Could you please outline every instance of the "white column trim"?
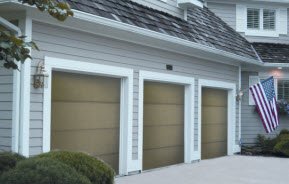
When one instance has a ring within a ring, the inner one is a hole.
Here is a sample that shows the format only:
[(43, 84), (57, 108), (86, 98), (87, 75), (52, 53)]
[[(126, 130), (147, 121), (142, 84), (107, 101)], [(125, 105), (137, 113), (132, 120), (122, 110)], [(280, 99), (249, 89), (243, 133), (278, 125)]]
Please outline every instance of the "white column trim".
[(227, 114), (228, 122), (228, 128), (227, 135), (228, 133), (227, 151), (227, 155), (233, 155), (233, 153), (238, 152), (237, 147), (238, 149), (238, 145), (235, 144), (235, 140), (236, 112), (236, 85), (235, 83), (231, 83), (219, 81), (211, 80), (199, 79), (198, 86), (198, 150), (195, 154), (196, 159), (201, 159), (201, 124), (202, 120), (201, 116), (202, 98), (202, 88), (205, 87), (209, 87), (214, 88), (223, 89), (228, 91), (228, 110)]
[[(20, 77), (21, 84), (20, 87), (20, 113), (19, 117), (20, 121), (19, 132), (19, 153), (27, 157), (29, 157), (30, 153), (29, 152), (30, 130), (30, 98), (31, 84), (30, 86), (31, 80), (31, 59), (27, 59), (24, 64), (21, 65), (20, 72), (21, 70)], [(32, 40), (32, 20), (27, 14), (25, 19), (19, 21), (19, 27), (23, 28), (24, 29), (23, 34), (26, 36), (25, 41), (28, 42)], [(31, 52), (31, 48), (29, 48), (30, 50)]]
[(179, 84), (185, 86), (185, 104), (184, 119), (185, 123), (184, 130), (184, 142), (185, 146), (184, 155), (184, 163), (191, 163), (193, 160), (194, 138), (194, 85), (195, 83), (194, 78), (162, 73), (157, 72), (143, 71), (139, 71), (139, 98), (138, 96), (139, 101), (138, 105), (139, 109), (138, 120), (139, 124), (138, 125), (138, 155), (137, 166), (138, 170), (143, 170), (142, 164), (143, 158), (143, 99), (144, 81), (154, 81), (168, 83)]
[(64, 71), (73, 73), (94, 74), (111, 77), (121, 78), (121, 100), (120, 104), (121, 108), (120, 113), (120, 131), (119, 174), (122, 175), (127, 175), (131, 166), (132, 162), (132, 120), (133, 98), (133, 70), (131, 69), (98, 64), (70, 60), (50, 57), (45, 57), (45, 68), (49, 75), (48, 83), (46, 88), (44, 88), (43, 115), (43, 152), (47, 152), (50, 151), (51, 125), (51, 85), (52, 71)]

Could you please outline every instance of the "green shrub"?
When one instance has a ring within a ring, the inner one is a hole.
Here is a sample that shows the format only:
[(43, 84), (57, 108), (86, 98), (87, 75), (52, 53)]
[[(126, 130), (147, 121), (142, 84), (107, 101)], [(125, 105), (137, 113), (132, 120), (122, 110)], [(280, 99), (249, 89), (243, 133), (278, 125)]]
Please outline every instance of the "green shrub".
[(84, 176), (80, 174), (72, 168), (65, 164), (52, 159), (46, 158), (32, 158), (24, 160), (18, 163), (15, 168), (8, 171), (3, 174), (0, 178), (0, 183), (3, 184), (91, 184), (89, 180)]
[(289, 137), (281, 139), (275, 146), (274, 149), (275, 154), (278, 155), (289, 157)]
[(257, 144), (255, 144), (259, 147), (260, 147), (262, 153), (265, 154), (273, 154), (273, 151), (274, 147), (278, 141), (278, 140), (277, 136), (276, 138), (267, 138), (263, 135), (258, 135), (257, 138)]
[(80, 173), (85, 176), (90, 180), (92, 184), (113, 184), (114, 182), (114, 176), (115, 174), (112, 168), (102, 161), (97, 159), (97, 158), (90, 156), (87, 154), (78, 152), (58, 151), (55, 151), (51, 152), (39, 155), (39, 157), (44, 158), (51, 158), (57, 160), (70, 166)]
[(6, 171), (15, 167), (17, 163), (18, 162), (25, 159), (25, 157), (20, 155), (16, 153), (8, 152), (3, 152), (1, 153), (0, 154), (0, 175), (1, 175)]
[(282, 129), (279, 134), (280, 135), (284, 135), (285, 134), (289, 135), (289, 130), (285, 129)]

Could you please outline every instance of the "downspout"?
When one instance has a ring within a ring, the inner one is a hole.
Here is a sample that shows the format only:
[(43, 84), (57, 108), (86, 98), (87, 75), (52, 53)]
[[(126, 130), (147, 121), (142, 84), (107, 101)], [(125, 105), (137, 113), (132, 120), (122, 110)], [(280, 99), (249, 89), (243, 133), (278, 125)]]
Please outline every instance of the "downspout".
[[(19, 151), (19, 126), (20, 120), (19, 122), (20, 103), (20, 82), (21, 78), (20, 77), (20, 73), (18, 70), (14, 70), (13, 73), (13, 89), (12, 115), (12, 140), (11, 151), (14, 152), (18, 153)], [(2, 17), (0, 15), (0, 24), (10, 30), (17, 34), (17, 36), (21, 36), (22, 34), (20, 28), (11, 23)], [(17, 62), (18, 68), (20, 68), (20, 64), (21, 63)]]
[[(240, 100), (239, 103), (239, 115), (238, 119), (239, 123), (238, 127), (239, 129), (238, 136), (240, 148), (241, 150), (241, 143), (242, 145), (241, 138), (241, 112), (242, 104), (242, 100)], [(240, 64), (238, 71), (239, 82), (238, 87), (240, 91), (242, 87), (241, 85), (242, 81), (242, 76), (241, 71), (242, 73), (242, 68)]]

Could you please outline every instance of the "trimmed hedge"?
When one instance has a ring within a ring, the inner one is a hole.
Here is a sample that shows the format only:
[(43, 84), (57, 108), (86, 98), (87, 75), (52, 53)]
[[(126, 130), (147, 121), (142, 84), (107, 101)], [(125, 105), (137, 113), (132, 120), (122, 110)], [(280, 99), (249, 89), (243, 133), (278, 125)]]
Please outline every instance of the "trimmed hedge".
[(38, 156), (40, 158), (50, 158), (61, 162), (68, 165), (73, 168), (80, 173), (88, 178), (92, 184), (113, 184), (114, 182), (114, 178), (115, 174), (112, 168), (102, 161), (87, 154), (78, 152), (60, 151), (52, 151), (54, 152), (45, 153)]
[(84, 176), (80, 174), (72, 168), (65, 164), (57, 161), (53, 159), (45, 158), (31, 158), (26, 160), (19, 162), (15, 168), (9, 171), (4, 173), (0, 178), (0, 183), (3, 184), (91, 184), (89, 180)]
[(15, 167), (18, 162), (25, 159), (25, 157), (16, 153), (8, 152), (4, 152), (0, 153), (0, 174), (1, 176), (4, 172), (9, 170)]

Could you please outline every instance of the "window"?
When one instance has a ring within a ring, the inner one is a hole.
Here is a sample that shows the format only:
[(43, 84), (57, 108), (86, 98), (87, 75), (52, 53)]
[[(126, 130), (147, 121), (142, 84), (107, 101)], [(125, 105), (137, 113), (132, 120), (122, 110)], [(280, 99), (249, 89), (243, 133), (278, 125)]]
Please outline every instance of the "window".
[(260, 10), (258, 9), (248, 8), (247, 11), (247, 28), (252, 29), (259, 29), (260, 27)]
[(248, 4), (236, 4), (236, 31), (243, 33), (248, 36), (277, 37), (281, 35), (288, 35), (288, 8), (277, 5), (279, 6), (273, 6), (258, 4), (246, 5)]
[(289, 80), (278, 80), (278, 99), (283, 99), (289, 101)]
[(276, 10), (268, 9), (264, 9), (248, 8), (247, 11), (247, 27), (248, 29), (267, 30), (275, 30), (276, 20)]
[(266, 30), (275, 30), (276, 18), (276, 10), (274, 10), (264, 9), (263, 12), (263, 29)]

